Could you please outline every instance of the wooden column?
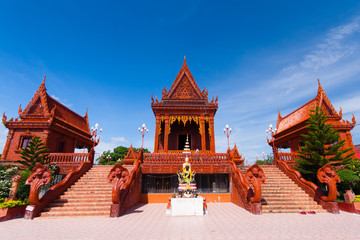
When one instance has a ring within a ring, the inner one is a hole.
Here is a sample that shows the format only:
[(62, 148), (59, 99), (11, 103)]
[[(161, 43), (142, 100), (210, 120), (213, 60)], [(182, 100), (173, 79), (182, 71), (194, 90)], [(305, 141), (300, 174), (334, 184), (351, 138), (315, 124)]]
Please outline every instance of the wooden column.
[(169, 127), (169, 115), (165, 115), (165, 122), (164, 137), (164, 152), (167, 152), (168, 150), (168, 143)]
[(214, 126), (214, 116), (211, 116), (209, 120), (210, 136), (211, 134), (210, 141), (210, 149), (212, 153), (215, 153), (215, 141)]
[(206, 145), (205, 130), (206, 132), (205, 125), (205, 119), (203, 115), (201, 116), (200, 116), (201, 132), (200, 131), (201, 136), (201, 140), (202, 152), (204, 152), (205, 154), (206, 149)]
[(156, 116), (156, 119), (155, 134), (154, 152), (155, 153), (157, 153), (159, 149), (159, 133), (161, 126), (160, 127), (161, 121), (160, 123), (160, 118), (157, 114)]

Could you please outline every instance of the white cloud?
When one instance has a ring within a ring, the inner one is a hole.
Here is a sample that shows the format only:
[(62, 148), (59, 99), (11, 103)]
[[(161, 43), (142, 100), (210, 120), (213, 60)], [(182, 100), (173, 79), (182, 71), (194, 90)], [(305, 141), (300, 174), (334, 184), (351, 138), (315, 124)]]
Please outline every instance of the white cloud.
[[(277, 109), (279, 107), (283, 116), (289, 113), (316, 96), (317, 86), (316, 78), (320, 78), (322, 84), (326, 92), (348, 84), (354, 84), (354, 76), (360, 76), (360, 17), (357, 17), (347, 24), (342, 25), (329, 30), (327, 34), (323, 37), (312, 47), (306, 47), (309, 51), (302, 56), (299, 61), (286, 66), (276, 74), (272, 76), (262, 76), (266, 80), (256, 82), (253, 88), (246, 88), (242, 90), (241, 81), (232, 81), (231, 89), (227, 89), (225, 97), (220, 102), (221, 105), (217, 115), (217, 123), (224, 127), (227, 122), (234, 129), (231, 139), (237, 142), (238, 150), (253, 162), (255, 154), (260, 154), (263, 152), (271, 152), (271, 148), (267, 145), (265, 129), (268, 127), (269, 123), (276, 125), (277, 115)], [(352, 97), (346, 96), (338, 100), (335, 106), (338, 111), (340, 105), (344, 113), (355, 112), (359, 112), (360, 108), (360, 94), (352, 94)], [(217, 147), (217, 151), (221, 152), (226, 151), (227, 145), (227, 141), (223, 133), (216, 131)], [(284, 54), (283, 58), (288, 57)]]
[(51, 97), (65, 106), (69, 108), (73, 106), (74, 105), (70, 103), (68, 104), (65, 103), (63, 102), (67, 100), (62, 100), (62, 99), (54, 95), (51, 95)]
[(110, 150), (111, 151), (115, 148), (119, 146), (121, 143), (125, 143), (129, 142), (123, 137), (111, 137), (110, 140), (110, 142), (108, 142), (100, 140), (100, 142), (95, 148), (96, 153), (102, 153), (102, 152)]
[(8, 130), (3, 124), (0, 124), (0, 153), (2, 154), (4, 148), (6, 143), (7, 138)]

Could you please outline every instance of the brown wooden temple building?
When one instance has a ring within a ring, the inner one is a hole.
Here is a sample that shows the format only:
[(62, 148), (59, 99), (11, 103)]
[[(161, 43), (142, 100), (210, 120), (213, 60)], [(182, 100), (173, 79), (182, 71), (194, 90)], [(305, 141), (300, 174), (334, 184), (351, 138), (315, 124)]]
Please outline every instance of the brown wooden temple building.
[(279, 112), (276, 129), (273, 140), (269, 141), (269, 145), (277, 148), (290, 149), (295, 155), (300, 148), (300, 140), (302, 139), (300, 135), (307, 132), (307, 124), (306, 123), (309, 118), (310, 110), (314, 109), (316, 105), (319, 105), (325, 112), (328, 118), (328, 124), (331, 124), (333, 128), (339, 132), (341, 140), (345, 140), (345, 144), (343, 148), (353, 147), (352, 151), (355, 152), (351, 134), (350, 131), (355, 127), (356, 122), (354, 115), (351, 122), (342, 119), (342, 112), (341, 107), (339, 112), (337, 112), (328, 98), (321, 85), (318, 79), (318, 90), (317, 95), (313, 99), (284, 117), (281, 116), (280, 111)]
[(189, 140), (192, 152), (211, 153), (215, 153), (214, 117), (218, 107), (218, 98), (208, 101), (208, 90), (201, 91), (195, 81), (184, 59), (183, 65), (180, 71), (168, 92), (165, 87), (162, 91), (162, 100), (159, 102), (156, 98), (152, 100), (151, 106), (156, 118), (156, 124), (154, 152), (179, 153), (183, 151), (187, 135)]
[(142, 174), (143, 174), (142, 185), (142, 202), (167, 202), (170, 193), (177, 191), (177, 172), (181, 167), (184, 162), (186, 154), (183, 153), (186, 141), (188, 140), (191, 154), (189, 156), (192, 167), (196, 173), (196, 179), (199, 191), (211, 201), (230, 201), (230, 174), (229, 155), (233, 157), (237, 164), (242, 164), (243, 160), (236, 147), (227, 153), (215, 153), (214, 116), (218, 107), (218, 97), (208, 100), (208, 92), (205, 88), (201, 91), (190, 72), (185, 59), (179, 72), (170, 89), (163, 88), (161, 101), (152, 97), (151, 106), (155, 116), (156, 121), (154, 153), (143, 153)]
[(50, 150), (51, 153), (73, 153), (76, 148), (87, 148), (89, 151), (94, 145), (90, 131), (87, 110), (84, 116), (80, 116), (53, 98), (47, 93), (45, 85), (45, 76), (43, 81), (31, 100), (23, 111), (19, 105), (18, 118), (8, 120), (4, 112), (2, 122), (9, 130), (6, 143), (1, 158), (2, 161), (15, 161), (20, 159), (20, 153), (21, 149), (26, 147), (30, 139), (34, 136), (39, 136)]

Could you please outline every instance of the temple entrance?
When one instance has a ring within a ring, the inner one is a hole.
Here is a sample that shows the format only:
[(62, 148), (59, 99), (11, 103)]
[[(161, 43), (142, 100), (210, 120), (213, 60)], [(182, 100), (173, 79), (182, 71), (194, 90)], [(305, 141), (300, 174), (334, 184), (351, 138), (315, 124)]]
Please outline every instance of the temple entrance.
[(179, 150), (183, 150), (185, 147), (186, 140), (187, 136), (188, 136), (188, 138), (190, 149), (191, 147), (191, 135), (183, 135), (179, 135), (178, 142), (178, 148)]

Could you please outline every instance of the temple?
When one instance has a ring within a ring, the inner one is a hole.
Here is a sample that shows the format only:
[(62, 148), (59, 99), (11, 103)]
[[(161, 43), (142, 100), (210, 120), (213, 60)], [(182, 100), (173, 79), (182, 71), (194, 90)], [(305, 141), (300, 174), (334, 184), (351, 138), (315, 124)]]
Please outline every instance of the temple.
[(188, 135), (191, 151), (192, 152), (211, 153), (215, 153), (214, 117), (218, 107), (218, 97), (214, 100), (208, 101), (208, 92), (205, 88), (201, 91), (195, 81), (186, 63), (186, 59), (184, 58), (183, 66), (168, 92), (165, 87), (162, 91), (162, 98), (160, 102), (156, 98), (152, 100), (151, 106), (156, 118), (155, 141), (154, 148), (154, 152), (175, 153), (181, 153), (184, 148), (186, 138)]
[(316, 105), (321, 106), (325, 113), (328, 119), (327, 123), (332, 125), (332, 128), (337, 130), (339, 132), (341, 140), (345, 140), (345, 144), (342, 148), (348, 148), (352, 147), (352, 152), (355, 152), (351, 134), (350, 132), (354, 127), (356, 123), (354, 115), (351, 122), (342, 119), (342, 112), (341, 107), (339, 112), (337, 112), (328, 98), (321, 85), (318, 79), (318, 88), (317, 95), (313, 99), (284, 117), (282, 117), (279, 111), (275, 134), (274, 135), (272, 140), (268, 141), (269, 145), (276, 148), (286, 149), (290, 149), (291, 153), (297, 153), (301, 145), (301, 134), (305, 134), (307, 131), (307, 121), (310, 117), (309, 114), (311, 110), (315, 108)]
[(76, 148), (87, 148), (89, 151), (94, 145), (90, 131), (87, 110), (84, 116), (80, 116), (50, 96), (47, 92), (45, 85), (45, 76), (43, 81), (31, 100), (23, 111), (20, 104), (18, 112), (19, 118), (8, 120), (4, 112), (2, 120), (5, 127), (9, 129), (7, 139), (1, 158), (2, 161), (13, 162), (20, 159), (20, 153), (21, 149), (26, 147), (30, 139), (34, 136), (40, 136), (49, 149), (51, 153), (73, 153)]
[[(33, 136), (40, 136), (51, 150), (48, 163), (55, 163), (64, 177), (62, 181), (52, 186), (40, 199), (39, 192), (40, 186), (51, 181), (50, 171), (47, 167), (37, 163), (27, 181), (30, 186), (30, 206), (25, 213), (25, 218), (69, 216), (103, 216), (118, 217), (139, 203), (168, 203), (168, 210), (174, 199), (183, 196), (190, 198), (199, 196), (201, 209), (206, 209), (206, 202), (231, 202), (254, 214), (271, 213), (326, 212), (339, 213), (339, 206), (336, 200), (338, 177), (334, 168), (329, 164), (322, 166), (318, 171), (319, 182), (327, 184), (327, 195), (314, 183), (306, 180), (292, 167), (297, 156), (296, 152), (300, 147), (301, 134), (305, 133), (310, 110), (316, 105), (320, 105), (326, 113), (332, 126), (340, 132), (340, 137), (346, 141), (345, 148), (353, 146), (350, 130), (354, 128), (356, 122), (354, 116), (351, 122), (342, 120), (342, 111), (335, 110), (320, 84), (315, 98), (285, 117), (279, 115), (276, 130), (268, 144), (273, 147), (275, 164), (244, 166), (244, 160), (238, 150), (236, 145), (224, 153), (215, 152), (214, 117), (218, 108), (218, 97), (208, 100), (208, 90), (200, 90), (184, 59), (183, 65), (169, 90), (163, 88), (161, 101), (151, 95), (151, 106), (155, 116), (154, 153), (144, 153), (143, 149), (137, 151), (131, 146), (122, 164), (118, 163), (113, 166), (105, 165), (94, 165), (94, 147), (99, 141), (96, 128), (90, 131), (87, 114), (80, 116), (52, 98), (46, 92), (45, 79), (24, 111), (19, 107), (19, 118), (8, 120), (4, 113), (3, 123), (10, 130), (1, 160), (16, 161), (19, 157), (19, 152)], [(76, 147), (85, 147), (90, 149), (89, 153), (72, 153)], [(278, 153), (277, 148), (288, 148), (292, 153)]]
[(142, 171), (143, 175), (142, 198), (142, 202), (166, 202), (168, 195), (165, 193), (173, 193), (177, 191), (177, 178), (176, 174), (185, 160), (184, 149), (188, 153), (191, 164), (196, 173), (196, 179), (198, 191), (206, 195), (208, 199), (220, 201), (230, 201), (230, 167), (228, 159), (230, 153), (236, 163), (240, 165), (244, 162), (236, 147), (227, 153), (215, 153), (214, 119), (218, 106), (218, 97), (212, 97), (210, 102), (208, 98), (208, 92), (205, 88), (201, 91), (191, 73), (184, 58), (183, 64), (178, 74), (169, 90), (164, 87), (162, 90), (162, 98), (160, 102), (156, 97), (151, 96), (151, 106), (155, 116), (156, 124), (154, 146), (154, 153), (144, 153), (143, 158)]

